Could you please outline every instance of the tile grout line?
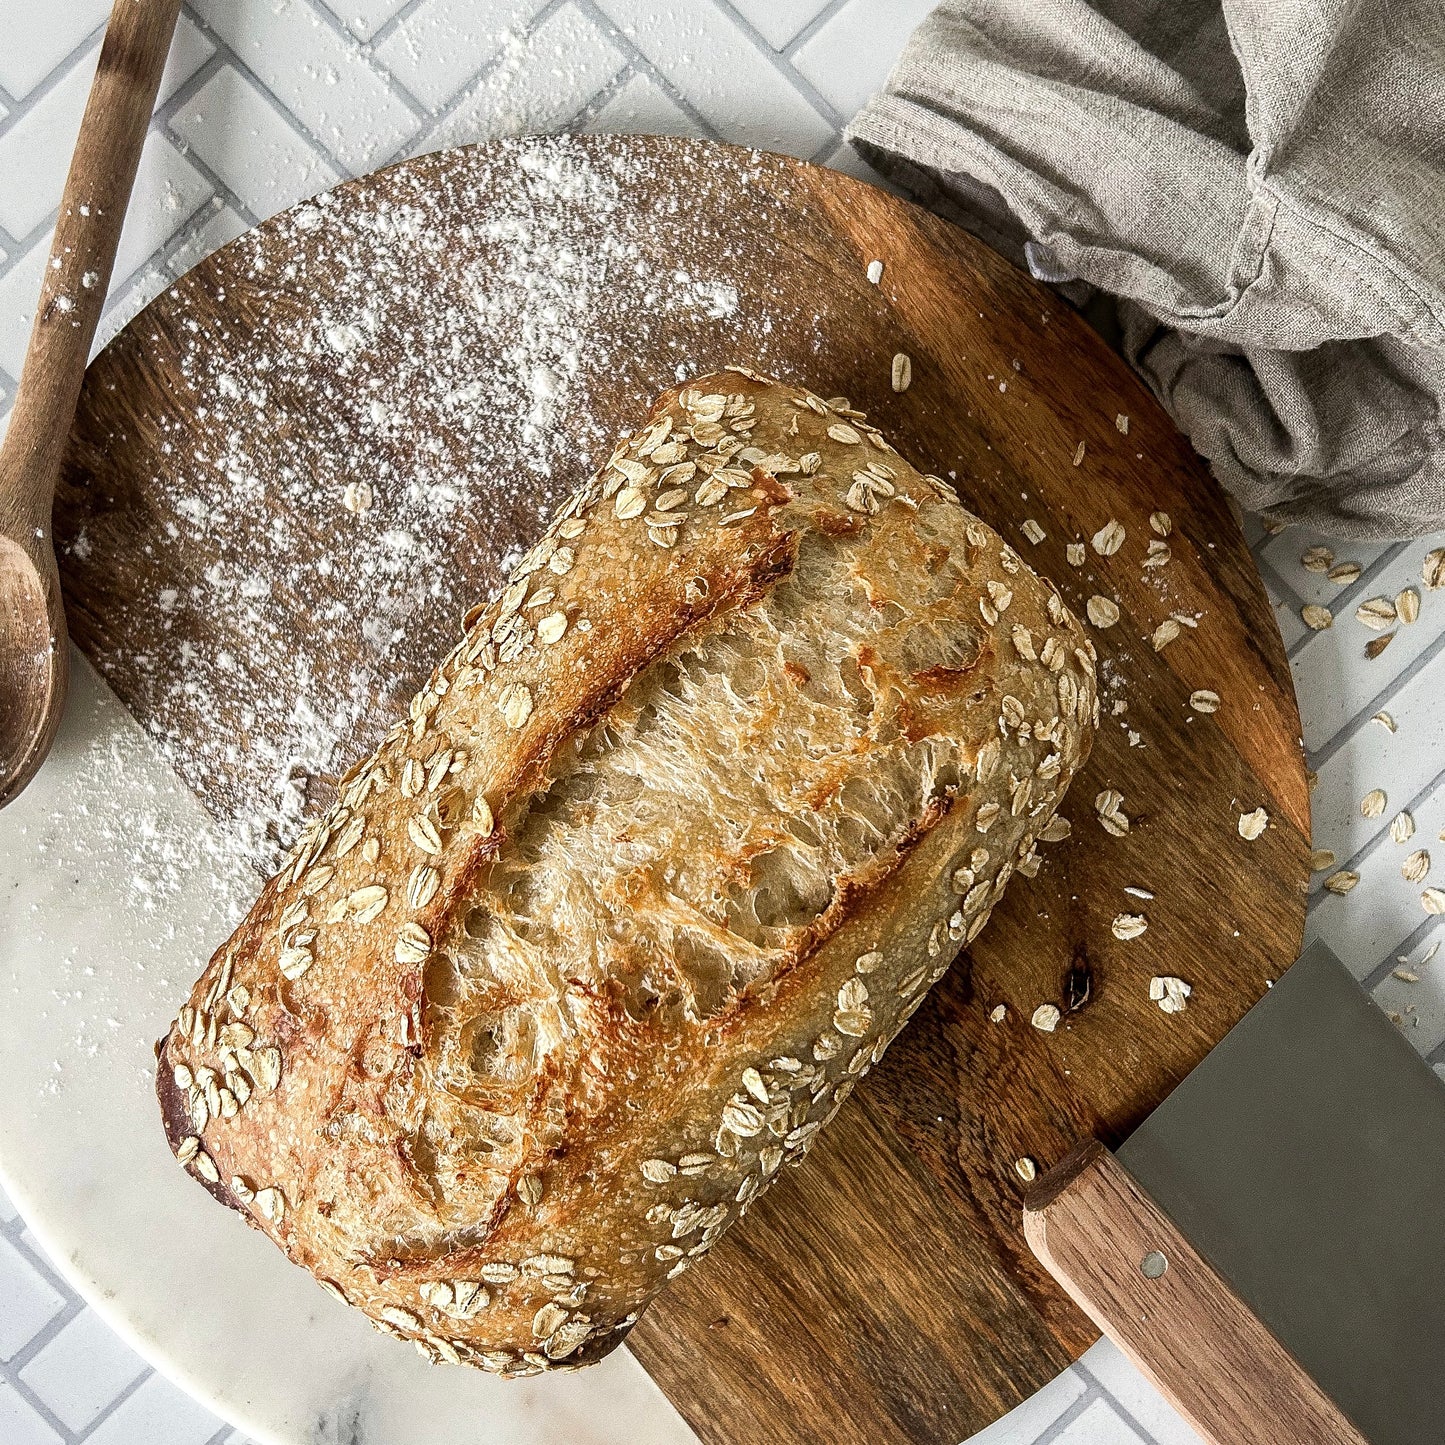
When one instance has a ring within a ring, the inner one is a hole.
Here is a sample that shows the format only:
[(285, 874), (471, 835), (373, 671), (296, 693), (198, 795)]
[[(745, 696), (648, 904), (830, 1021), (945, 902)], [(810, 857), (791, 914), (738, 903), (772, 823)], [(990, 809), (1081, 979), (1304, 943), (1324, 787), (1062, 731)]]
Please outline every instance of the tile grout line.
[(848, 4), (850, 0), (827, 0), (826, 4), (783, 46), (780, 52), (791, 64), (793, 56), (817, 34)]
[(1445, 648), (1445, 626), (1440, 634), (1422, 650), (1418, 656), (1391, 677), (1390, 681), (1370, 699), (1349, 719), (1342, 723), (1320, 748), (1307, 754), (1307, 764), (1316, 773), (1367, 725), (1387, 701), (1398, 696)]
[[(1086, 1376), (1084, 1392), (1034, 1438), (1030, 1445), (1052, 1445), (1093, 1403), (1104, 1397), (1091, 1376)], [(1069, 1370), (1076, 1368), (1077, 1362)]]
[[(1359, 982), (1371, 994), (1398, 967), (1409, 967), (1408, 963), (1401, 963), (1399, 959), (1413, 952), (1438, 926), (1434, 916), (1427, 915), (1424, 920), (1403, 939), (1396, 942), (1387, 952), (1387, 958)], [(1436, 1049), (1445, 1048), (1445, 1040)]]
[[(1390, 823), (1385, 823), (1352, 855), (1346, 860), (1337, 860), (1334, 871), (1341, 869), (1358, 870), (1357, 865), (1376, 853), (1385, 843), (1394, 843), (1389, 834)], [(1445, 786), (1445, 769), (1441, 769), (1419, 792), (1406, 801), (1402, 808), (1397, 808), (1394, 812), (1407, 811), (1413, 815), (1419, 805), (1428, 801)], [(1335, 896), (1324, 889), (1322, 881), (1320, 886), (1312, 891), (1307, 906), (1307, 914), (1313, 911), (1317, 903), (1323, 898)]]
[(365, 63), (368, 71), (382, 81), (411, 112), (418, 125), (423, 124), (430, 113), (428, 108), (406, 87), (384, 63), (375, 59), (375, 48), (372, 42), (361, 42), (322, 0), (301, 0), (305, 7), (318, 23), (330, 29), (345, 47), (355, 50)]
[[(92, 1436), (103, 1425), (114, 1416), (115, 1412), (132, 1396), (138, 1392), (148, 1380), (156, 1376), (158, 1372), (152, 1367), (147, 1366), (132, 1380), (120, 1390), (76, 1439), (76, 1445)], [(170, 1383), (169, 1378), (162, 1374), (160, 1378)]]
[(766, 59), (830, 128), (835, 134), (840, 133), (847, 122), (831, 103), (793, 66), (790, 58), (772, 48), (752, 24), (726, 0), (709, 0), (715, 9), (733, 18), (734, 23), (757, 52)]
[(630, 56), (633, 68), (652, 82), (698, 127), (706, 138), (721, 141), (720, 134), (665, 75), (660, 72), (639, 48), (601, 9), (595, 0), (572, 0), (575, 9), (592, 20), (612, 42)]
[(57, 62), (44, 79), (31, 89), (23, 101), (15, 102), (15, 108), (0, 121), (0, 140), (13, 129), (18, 121), (29, 115), (38, 103), (60, 86), (85, 57), (87, 51), (103, 37), (107, 22), (103, 22), (88, 33), (83, 40)]
[(1099, 1393), (1122, 1418), (1127, 1425), (1136, 1431), (1143, 1440), (1153, 1443), (1154, 1437), (1151, 1431), (1139, 1421), (1133, 1412), (1091, 1371), (1082, 1356), (1075, 1364), (1074, 1368), (1088, 1380), (1092, 1381)]

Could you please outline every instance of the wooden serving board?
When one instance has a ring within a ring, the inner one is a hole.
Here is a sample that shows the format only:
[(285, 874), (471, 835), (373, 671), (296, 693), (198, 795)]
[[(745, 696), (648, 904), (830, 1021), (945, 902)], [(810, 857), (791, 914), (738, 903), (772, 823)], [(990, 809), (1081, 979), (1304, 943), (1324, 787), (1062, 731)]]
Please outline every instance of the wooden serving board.
[[(631, 1348), (707, 1442), (958, 1442), (1042, 1386), (1093, 1341), (1095, 1332), (1033, 1260), (1022, 1239), (1020, 1158), (1046, 1167), (1087, 1134), (1115, 1143), (1191, 1069), (1298, 952), (1308, 865), (1308, 800), (1295, 704), (1280, 637), (1236, 521), (1191, 449), (1126, 368), (1061, 301), (944, 221), (851, 178), (787, 159), (702, 143), (602, 136), (508, 143), (430, 155), (356, 182), (269, 222), (198, 266), (131, 323), (92, 365), (56, 510), (73, 635), (206, 803), (261, 858), (393, 719), (513, 554), (666, 384), (738, 359), (863, 407), (913, 462), (943, 475), (1082, 611), (1093, 593), (1117, 599), (1121, 621), (1098, 632), (1105, 712), (1090, 763), (1063, 804), (1073, 836), (1049, 848), (1039, 877), (1015, 880), (988, 929), (952, 970), (813, 1152), (700, 1267), (675, 1283), (631, 1335)], [(1119, 551), (1071, 566), (1064, 550), (1116, 519), (1126, 531)], [(1186, 1012), (1166, 1016), (1148, 996), (1158, 974), (1180, 975), (1194, 987)], [(1106, 787), (1122, 793), (1128, 835), (1105, 832), (1094, 799)], [(1144, 567), (1157, 510), (1173, 518), (1165, 566)], [(1156, 653), (1150, 635), (1174, 613), (1197, 622)], [(1271, 822), (1257, 841), (1239, 836), (1239, 814), (1263, 806)], [(1110, 922), (1121, 912), (1147, 916), (1146, 934), (1120, 942)], [(912, 357), (912, 385), (895, 393), (889, 364), (898, 351)], [(1043, 1002), (1064, 1011), (1053, 1034), (1028, 1023)], [(1197, 688), (1220, 696), (1212, 715), (1190, 708)]]

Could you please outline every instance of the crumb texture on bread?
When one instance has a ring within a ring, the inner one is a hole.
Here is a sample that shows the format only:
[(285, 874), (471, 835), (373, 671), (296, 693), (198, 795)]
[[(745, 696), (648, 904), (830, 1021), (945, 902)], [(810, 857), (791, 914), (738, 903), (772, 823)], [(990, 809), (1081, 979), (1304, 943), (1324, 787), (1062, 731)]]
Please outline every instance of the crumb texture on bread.
[(738, 368), (672, 390), (557, 517), (375, 753), (355, 769), (199, 981), (159, 1049), (158, 1089), (171, 1146), (196, 1176), (338, 1295), (433, 1358), (515, 1374), (582, 1364), (611, 1350), (666, 1281), (699, 1259), (842, 1104), (965, 942), (975, 937), (1014, 871), (1036, 872), (1034, 844), (1088, 750), (1097, 709), (1092, 650), (1058, 595), (939, 480), (916, 472), (857, 411)]

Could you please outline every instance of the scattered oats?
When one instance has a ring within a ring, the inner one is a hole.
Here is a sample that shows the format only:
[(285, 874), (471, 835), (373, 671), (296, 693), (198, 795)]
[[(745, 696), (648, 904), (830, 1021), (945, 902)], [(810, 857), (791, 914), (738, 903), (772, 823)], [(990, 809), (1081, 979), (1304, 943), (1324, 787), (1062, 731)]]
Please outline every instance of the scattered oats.
[(758, 1070), (752, 1066), (744, 1070), (742, 1076), (742, 1082), (745, 1089), (757, 1102), (765, 1106), (769, 1105), (770, 1099), (767, 1088)]
[(279, 957), (278, 966), (283, 976), (290, 981), (299, 980), (310, 968), (314, 961), (314, 956), (308, 947), (290, 947), (283, 950)]
[(286, 1206), (284, 1195), (277, 1187), (263, 1188), (256, 1192), (254, 1202), (259, 1212), (269, 1221), (278, 1224), (283, 1220)]
[(1072, 829), (1070, 821), (1062, 816), (1055, 815), (1038, 835), (1038, 840), (1047, 843), (1054, 843), (1062, 841), (1071, 835)]
[(1328, 870), (1333, 868), (1337, 860), (1334, 851), (1327, 849), (1318, 849), (1311, 852), (1311, 872), (1319, 872)]
[(1183, 980), (1174, 976), (1157, 976), (1150, 979), (1149, 994), (1151, 1000), (1158, 1003), (1161, 1011), (1170, 1014), (1183, 1012), (1192, 993), (1192, 987)]
[(1038, 1006), (1033, 1013), (1030, 1021), (1033, 1027), (1043, 1032), (1052, 1033), (1057, 1027), (1062, 1017), (1061, 1012), (1057, 1006), (1051, 1003), (1046, 1003)]
[(1398, 968), (1392, 971), (1392, 976), (1401, 981), (1411, 984), (1417, 984), (1419, 981), (1419, 975), (1407, 969), (1402, 968)]
[(530, 690), (525, 684), (513, 683), (503, 689), (498, 700), (498, 706), (509, 729), (517, 730), (524, 726), (533, 711), (533, 701)]
[(1089, 621), (1098, 628), (1106, 629), (1115, 625), (1121, 617), (1120, 609), (1114, 601), (1100, 594), (1094, 594), (1087, 601), (1085, 610)]
[(1431, 962), (1440, 947), (1440, 941), (1436, 940), (1430, 947), (1420, 960), (1422, 966)]
[(415, 921), (407, 921), (399, 930), (395, 944), (394, 955), (397, 963), (420, 963), (425, 961), (431, 953), (432, 943), (431, 935)]
[(441, 874), (428, 864), (420, 862), (412, 871), (406, 881), (406, 907), (426, 907), (436, 895), (436, 890), (441, 884)]
[(492, 809), (484, 795), (478, 794), (474, 800), (472, 812), (474, 828), (485, 837), (490, 836), (495, 829), (495, 821)]
[(1081, 465), (1086, 453), (1086, 443), (1082, 439), (1077, 446), (1073, 456), (1073, 466), (1077, 467)]
[(357, 923), (368, 923), (378, 917), (385, 909), (389, 900), (388, 890), (382, 885), (376, 884), (366, 886), (353, 891), (346, 900), (348, 914)]
[(1445, 548), (1438, 548), (1429, 552), (1423, 560), (1422, 569), (1422, 583), (1427, 590), (1438, 590), (1445, 586)]
[(1432, 887), (1424, 890), (1421, 895), (1421, 902), (1424, 909), (1428, 914), (1437, 915), (1445, 914), (1445, 890), (1437, 887)]
[(891, 368), (891, 382), (893, 391), (899, 393), (906, 391), (911, 383), (911, 358), (905, 353), (900, 352), (893, 356)]
[(1314, 546), (1307, 549), (1301, 556), (1301, 564), (1306, 570), (1324, 575), (1334, 563), (1334, 554), (1330, 548), (1323, 546)]
[(1127, 414), (1120, 413), (1116, 415), (1115, 422), (1116, 427), (1119, 432), (1124, 435), (1128, 435), (1129, 431), (1129, 418)]
[(1382, 710), (1373, 715), (1372, 720), (1382, 725), (1392, 734), (1396, 732), (1397, 726), (1391, 714), (1388, 711)]
[(200, 1143), (199, 1138), (195, 1136), (187, 1136), (180, 1141), (175, 1156), (178, 1162), (183, 1166), (188, 1164), (196, 1157)]
[(343, 506), (350, 512), (356, 514), (363, 513), (371, 509), (374, 503), (374, 493), (372, 487), (364, 481), (359, 482), (353, 481), (346, 485), (343, 492)]
[(1396, 605), (1388, 598), (1377, 597), (1368, 600), (1360, 605), (1355, 612), (1356, 619), (1370, 629), (1382, 632), (1389, 628), (1397, 619)]
[(1075, 568), (1083, 566), (1086, 559), (1086, 548), (1082, 542), (1073, 542), (1066, 545), (1066, 561)]
[(537, 626), (537, 637), (543, 644), (550, 645), (558, 642), (567, 630), (568, 620), (564, 612), (556, 611), (541, 619)]
[(766, 1121), (764, 1116), (757, 1107), (740, 1096), (736, 1096), (722, 1109), (721, 1122), (725, 1128), (742, 1138), (756, 1137), (762, 1130)]
[(645, 511), (647, 503), (645, 494), (629, 484), (617, 494), (614, 503), (615, 514), (618, 520), (625, 521), (636, 517)]
[(1170, 643), (1178, 638), (1181, 632), (1180, 623), (1172, 617), (1166, 619), (1155, 628), (1151, 636), (1151, 644), (1155, 652), (1159, 652)]
[(1129, 941), (1142, 935), (1148, 928), (1147, 918), (1140, 914), (1119, 913), (1112, 921), (1111, 928), (1112, 935), (1121, 941)]
[(1431, 867), (1431, 860), (1429, 852), (1423, 848), (1412, 853), (1402, 864), (1402, 875), (1407, 882), (1414, 883), (1422, 882), (1429, 872)]
[(989, 1015), (990, 1021), (996, 1024), (1001, 1023), (1007, 1018), (1007, 1007), (1003, 1004), (998, 1004), (991, 1010)]
[(1168, 511), (1158, 510), (1151, 513), (1149, 520), (1150, 527), (1160, 538), (1167, 538), (1172, 532), (1172, 519)]
[(1420, 599), (1419, 592), (1412, 587), (1401, 591), (1395, 598), (1395, 608), (1400, 621), (1406, 624), (1412, 624), (1418, 619), (1420, 607)]
[(1221, 699), (1217, 693), (1208, 689), (1198, 689), (1193, 692), (1189, 699), (1189, 705), (1193, 710), (1202, 714), (1212, 714), (1218, 711)]
[(1030, 518), (1025, 520), (1021, 527), (1022, 532), (1032, 544), (1037, 545), (1045, 539), (1046, 534), (1043, 528), (1035, 519)]
[(869, 262), (865, 272), (869, 283), (876, 285), (880, 283), (884, 269), (884, 264), (881, 260), (875, 259)]
[(195, 1172), (202, 1178), (210, 1183), (219, 1183), (219, 1170), (209, 1154), (202, 1151), (197, 1154), (194, 1162)]
[(1404, 844), (1413, 836), (1416, 830), (1415, 822), (1411, 813), (1407, 811), (1401, 811), (1392, 821), (1390, 828), (1390, 835), (1393, 841), (1399, 844)]
[(1152, 901), (1156, 895), (1151, 891), (1143, 888), (1132, 886), (1124, 886), (1123, 891), (1129, 896), (1135, 897), (1147, 901)]
[(1364, 650), (1367, 657), (1372, 660), (1381, 655), (1395, 637), (1395, 632), (1391, 631), (1368, 642)]
[(1092, 544), (1095, 551), (1102, 556), (1111, 556), (1117, 553), (1122, 546), (1126, 536), (1125, 528), (1116, 520), (1110, 520), (1092, 536)]
[(1264, 833), (1269, 821), (1267, 811), (1261, 806), (1254, 810), (1243, 814), (1239, 817), (1237, 825), (1239, 836), (1246, 841), (1256, 840)]
[(1173, 556), (1168, 543), (1153, 538), (1148, 544), (1148, 553), (1142, 565), (1147, 569), (1157, 569), (1167, 565)]
[(1306, 604), (1301, 610), (1301, 616), (1306, 625), (1313, 630), (1318, 631), (1325, 630), (1333, 626), (1334, 616), (1330, 609), (1318, 604)]
[(846, 423), (833, 423), (827, 429), (827, 435), (832, 439), (843, 444), (856, 445), (861, 444), (861, 434)]
[(1339, 586), (1343, 587), (1351, 585), (1358, 580), (1362, 573), (1360, 564), (1353, 562), (1344, 562), (1331, 567), (1327, 574), (1329, 580)]
[(1031, 1157), (1023, 1156), (1015, 1161), (1014, 1168), (1021, 1179), (1027, 1183), (1033, 1182), (1037, 1177), (1038, 1171), (1036, 1163)]
[(1367, 793), (1360, 803), (1359, 808), (1361, 815), (1366, 818), (1376, 818), (1382, 816), (1387, 804), (1387, 796), (1383, 789), (1375, 789)]
[(1324, 883), (1325, 889), (1334, 894), (1342, 896), (1350, 892), (1360, 881), (1360, 873), (1346, 869), (1341, 869), (1329, 876)]
[(409, 838), (418, 849), (430, 855), (438, 855), (441, 850), (441, 841), (439, 832), (435, 824), (423, 814), (414, 814), (408, 820), (407, 829)]

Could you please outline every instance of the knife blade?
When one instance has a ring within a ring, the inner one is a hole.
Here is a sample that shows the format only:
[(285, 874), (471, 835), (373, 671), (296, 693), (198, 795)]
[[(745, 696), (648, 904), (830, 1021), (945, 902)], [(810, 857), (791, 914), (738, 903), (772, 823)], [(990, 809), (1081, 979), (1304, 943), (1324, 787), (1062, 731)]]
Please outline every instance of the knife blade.
[[(1082, 1280), (1095, 1266), (1074, 1267), (1065, 1283), (1086, 1308), (1111, 1295), (1105, 1314), (1124, 1316), (1121, 1291), (1189, 1313), (1185, 1297), (1197, 1276), (1212, 1273), (1279, 1346), (1284, 1380), (1292, 1361), (1370, 1445), (1439, 1445), (1445, 1434), (1445, 1087), (1328, 949), (1315, 943), (1117, 1151), (1117, 1163), (1158, 1212), (1159, 1248), (1138, 1253), (1145, 1236), (1122, 1226), (1093, 1235), (1105, 1254), (1118, 1245), (1120, 1259), (1096, 1261), (1109, 1279)], [(1149, 1320), (1164, 1348), (1141, 1344), (1138, 1318), (1095, 1319), (1178, 1400), (1181, 1382), (1169, 1372), (1207, 1369), (1239, 1340), (1209, 1342), (1211, 1329), (1223, 1328), (1227, 1305), (1190, 1331), (1195, 1359), (1170, 1354), (1168, 1308)], [(1061, 1254), (1068, 1219), (1058, 1203), (1075, 1184), (1062, 1174), (1081, 1168), (1077, 1159), (1044, 1179), (1025, 1207), (1029, 1238), (1051, 1269)], [(1190, 1415), (1208, 1431), (1208, 1393), (1185, 1389)], [(1167, 1293), (1151, 1282), (1167, 1278), (1172, 1252), (1179, 1262)], [(1307, 1395), (1298, 1378), (1288, 1393)]]

